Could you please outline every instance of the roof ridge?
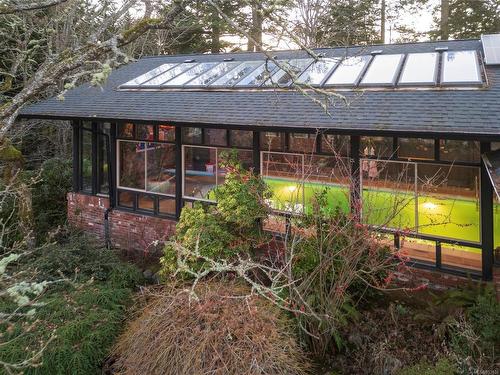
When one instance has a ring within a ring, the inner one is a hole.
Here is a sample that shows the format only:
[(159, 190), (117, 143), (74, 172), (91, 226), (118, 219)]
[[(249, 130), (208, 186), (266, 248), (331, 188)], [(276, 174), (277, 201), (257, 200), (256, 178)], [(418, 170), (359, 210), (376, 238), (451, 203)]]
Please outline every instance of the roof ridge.
[[(438, 40), (429, 40), (418, 42), (385, 43), (362, 45), (363, 44), (345, 46), (323, 47), (319, 47), (311, 49), (315, 51), (350, 49), (380, 47), (400, 46), (411, 45), (430, 44), (434, 43), (438, 44), (464, 42), (480, 42), (480, 39), (476, 38), (472, 39)], [(144, 56), (137, 58), (137, 60), (144, 59), (149, 59), (171, 57), (205, 56), (225, 56), (229, 55), (258, 54), (264, 53), (260, 51), (234, 51), (232, 52), (206, 53), (193, 53), (173, 54), (151, 55)], [(301, 52), (305, 49), (279, 49), (277, 50), (270, 50), (266, 52), (280, 53)]]

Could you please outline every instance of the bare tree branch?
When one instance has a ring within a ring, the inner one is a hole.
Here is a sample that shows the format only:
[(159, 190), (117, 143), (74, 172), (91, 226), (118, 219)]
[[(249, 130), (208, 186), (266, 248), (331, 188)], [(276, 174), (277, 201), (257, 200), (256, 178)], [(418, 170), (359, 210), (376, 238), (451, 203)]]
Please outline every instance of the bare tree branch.
[(0, 15), (10, 14), (27, 11), (37, 10), (47, 8), (67, 2), (69, 0), (47, 0), (43, 1), (34, 2), (26, 3), (20, 3), (16, 1), (5, 1), (7, 2), (1, 1), (0, 4)]

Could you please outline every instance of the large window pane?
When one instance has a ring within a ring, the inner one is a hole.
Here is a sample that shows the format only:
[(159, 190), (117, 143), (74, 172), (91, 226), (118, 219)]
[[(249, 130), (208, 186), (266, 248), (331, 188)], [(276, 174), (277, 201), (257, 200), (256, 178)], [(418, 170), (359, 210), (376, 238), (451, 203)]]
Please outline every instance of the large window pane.
[(210, 192), (216, 187), (216, 149), (212, 148), (198, 147), (184, 147), (184, 196), (202, 199), (209, 199)]
[(393, 138), (389, 137), (361, 137), (361, 152), (363, 156), (370, 157), (375, 157), (380, 158), (389, 157), (393, 156)]
[(230, 146), (239, 147), (249, 148), (253, 148), (253, 132), (251, 131), (237, 130), (230, 130)]
[(480, 242), (479, 168), (475, 167), (450, 166), (430, 164), (418, 164), (418, 218), (419, 232), (437, 236), (476, 242)]
[(316, 140), (319, 134), (295, 133), (289, 133), (289, 150), (292, 151), (297, 152), (312, 153), (316, 152)]
[[(83, 129), (81, 133), (82, 134), (81, 147), (81, 159), (80, 163), (81, 173), (81, 187), (83, 191), (90, 192), (92, 191), (92, 131)], [(84, 127), (90, 129), (91, 125), (90, 123), (84, 123)]]
[(494, 234), (495, 260), (496, 263), (500, 263), (500, 202), (497, 197), (498, 196), (494, 195), (494, 220), (493, 224)]
[(416, 231), (416, 213), (415, 208), (416, 204), (415, 189), (415, 164), (402, 162), (388, 161), (379, 161), (371, 159), (361, 159), (362, 195), (363, 205), (362, 209), (363, 221), (368, 224), (379, 226), (412, 231)]
[(315, 195), (324, 191), (326, 194), (326, 200), (327, 208), (332, 211), (338, 208), (347, 213), (349, 209), (349, 199), (350, 165), (350, 159), (333, 156), (305, 155), (304, 160), (304, 195), (306, 210), (310, 210)]
[(440, 160), (455, 162), (453, 161), (468, 162), (480, 162), (480, 151), (479, 142), (473, 141), (449, 140), (440, 140)]
[(147, 149), (147, 173), (146, 190), (150, 192), (175, 195), (176, 174), (175, 167), (175, 145), (169, 144), (149, 143)]
[(145, 152), (146, 144), (142, 142), (118, 141), (119, 157), (119, 177), (118, 184), (122, 187), (145, 190)]
[(304, 204), (303, 175), (304, 177), (304, 155), (296, 154), (289, 154), (266, 152), (262, 152), (262, 167), (261, 172), (265, 181), (269, 186), (273, 193), (270, 204), (274, 209), (298, 213), (303, 212)]
[(402, 158), (417, 159), (434, 159), (434, 144), (435, 144), (433, 139), (411, 138), (398, 138), (398, 156)]

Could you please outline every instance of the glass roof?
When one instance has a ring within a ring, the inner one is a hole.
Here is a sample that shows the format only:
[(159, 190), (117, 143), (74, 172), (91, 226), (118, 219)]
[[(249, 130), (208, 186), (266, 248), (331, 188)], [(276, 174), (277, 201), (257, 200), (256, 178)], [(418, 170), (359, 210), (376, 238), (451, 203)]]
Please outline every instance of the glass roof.
[(217, 62), (212, 62), (208, 63), (201, 63), (172, 79), (165, 84), (165, 86), (179, 86), (184, 84), (192, 79), (214, 67), (214, 66), (218, 64)]
[[(265, 83), (266, 86), (272, 86), (276, 85), (280, 87), (284, 87), (289, 86), (292, 82), (292, 77), (284, 70), (280, 68), (280, 69), (273, 73), (269, 79)], [(313, 61), (313, 59), (293, 59), (289, 60), (278, 61), (281, 65), (286, 65), (291, 72), (297, 77), (299, 76), (301, 72), (305, 70)]]
[(250, 86), (254, 87), (262, 85), (270, 76), (277, 69), (277, 65), (272, 61), (268, 61), (263, 63), (257, 68), (248, 75), (239, 81), (235, 86), (236, 87), (246, 86)]
[(142, 84), (144, 86), (158, 86), (163, 84), (187, 70), (190, 69), (196, 65), (196, 63), (182, 63), (167, 71), (161, 74)]
[(223, 62), (219, 64), (213, 68), (188, 82), (185, 86), (206, 86), (210, 84), (218, 78), (242, 63), (243, 62), (230, 61), (232, 62)]
[(262, 61), (248, 61), (250, 62), (245, 62), (235, 68), (219, 78), (210, 85), (212, 86), (232, 86), (238, 82), (241, 78), (246, 76), (262, 64)]
[(338, 58), (321, 58), (309, 66), (300, 76), (297, 81), (299, 83), (314, 85), (320, 85), (331, 71), (336, 66), (340, 59)]
[(437, 84), (437, 66), (439, 53), (435, 52), (433, 53), (420, 53), (408, 54), (407, 58), (405, 62), (399, 82), (399, 84)]
[(333, 73), (326, 82), (325, 85), (346, 85), (353, 86), (357, 83), (360, 76), (367, 64), (370, 60), (372, 56), (358, 56), (354, 57), (348, 57), (343, 60), (338, 66)]
[(154, 77), (161, 74), (179, 64), (175, 63), (166, 63), (168, 64), (163, 64), (156, 68), (146, 73), (139, 76), (132, 80), (125, 83), (124, 86), (133, 86), (140, 85)]
[(360, 83), (362, 85), (394, 85), (404, 54), (392, 54), (390, 55), (376, 55), (373, 60)]
[[(390, 86), (395, 87), (398, 76), (397, 86), (427, 87), (437, 85), (440, 70), (440, 86), (476, 86), (482, 83), (482, 72), (477, 51), (439, 51), (403, 54), (384, 54), (352, 56), (343, 59), (339, 57), (322, 57), (316, 60), (307, 58), (274, 61), (266, 60), (233, 61), (228, 59), (224, 61), (197, 62), (189, 59), (182, 63), (169, 63), (161, 65), (123, 84), (119, 88), (127, 89), (200, 88), (209, 88), (280, 87), (290, 87), (293, 79), (285, 70), (290, 70), (296, 78), (296, 83), (324, 87), (336, 86), (354, 88), (359, 86), (384, 87)], [(284, 64), (287, 68), (281, 69)]]
[(443, 53), (442, 62), (441, 83), (446, 84), (477, 83), (482, 83), (479, 67), (479, 64), (476, 51), (470, 50), (472, 51), (448, 51)]

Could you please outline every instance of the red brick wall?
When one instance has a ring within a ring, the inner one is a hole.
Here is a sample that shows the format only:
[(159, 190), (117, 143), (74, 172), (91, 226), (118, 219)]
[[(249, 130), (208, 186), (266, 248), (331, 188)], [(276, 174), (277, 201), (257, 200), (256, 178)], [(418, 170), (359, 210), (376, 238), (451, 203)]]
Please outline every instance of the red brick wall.
[[(172, 220), (122, 211), (114, 209), (109, 213), (109, 225), (111, 242), (113, 246), (127, 250), (136, 250), (148, 253), (155, 251), (157, 247), (155, 242), (166, 240), (174, 233), (176, 222)], [(104, 217), (105, 212), (109, 205), (109, 201), (107, 198), (74, 193), (68, 193), (68, 219), (71, 224), (104, 241), (105, 232)]]

